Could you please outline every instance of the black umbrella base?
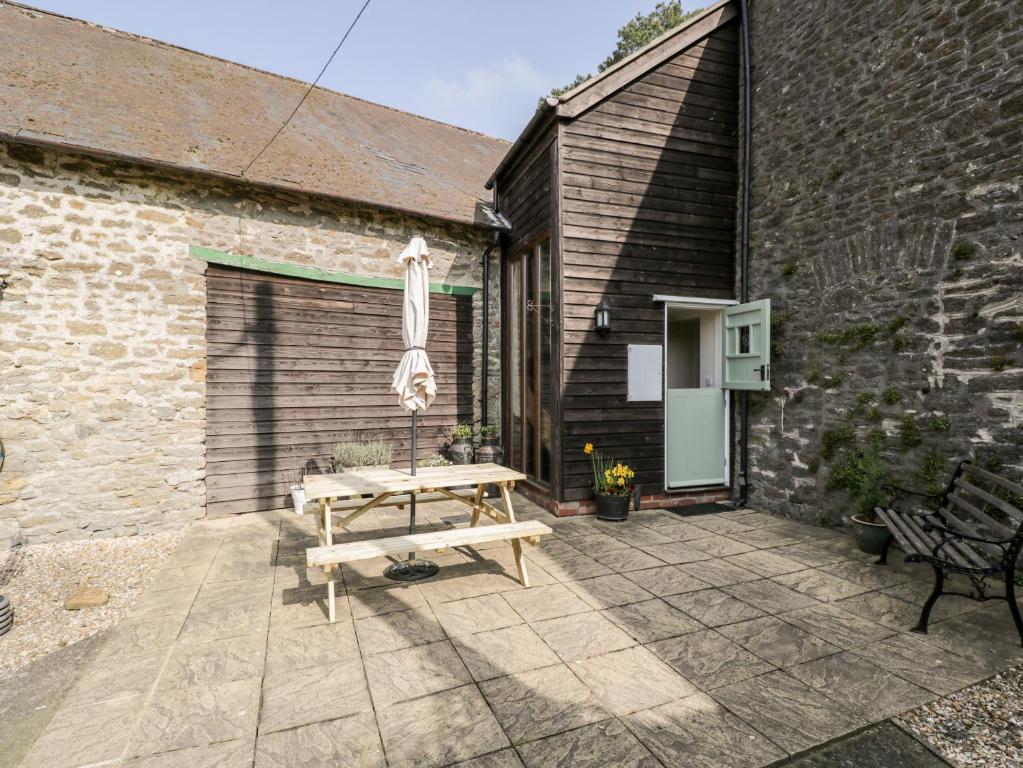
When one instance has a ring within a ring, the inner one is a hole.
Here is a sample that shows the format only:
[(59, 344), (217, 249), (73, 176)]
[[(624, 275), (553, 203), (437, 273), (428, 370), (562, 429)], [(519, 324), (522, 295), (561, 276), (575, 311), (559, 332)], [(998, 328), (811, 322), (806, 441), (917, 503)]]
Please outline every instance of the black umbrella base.
[(388, 579), (403, 582), (412, 582), (426, 579), (435, 576), (439, 571), (439, 566), (432, 561), (416, 559), (392, 564), (385, 569), (384, 574)]

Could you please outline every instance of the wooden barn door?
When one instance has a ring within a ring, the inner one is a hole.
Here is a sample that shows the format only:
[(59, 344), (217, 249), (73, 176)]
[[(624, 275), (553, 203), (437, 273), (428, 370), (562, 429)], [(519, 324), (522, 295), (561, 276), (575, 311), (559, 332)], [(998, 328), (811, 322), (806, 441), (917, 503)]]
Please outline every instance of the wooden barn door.
[[(400, 329), (402, 294), (399, 290), (310, 281), (209, 264), (207, 275), (207, 514), (241, 513), (288, 506), (288, 485), (299, 482), (304, 471), (328, 471), (330, 451), (336, 442), (361, 439), (383, 439), (392, 442), (394, 466), (407, 466), (410, 447), (410, 419), (389, 387), (403, 348)], [(439, 394), (434, 404), (419, 419), (419, 456), (429, 456), (443, 446), (456, 422), (472, 420), (472, 297), (431, 294), (429, 354), (437, 375)]]

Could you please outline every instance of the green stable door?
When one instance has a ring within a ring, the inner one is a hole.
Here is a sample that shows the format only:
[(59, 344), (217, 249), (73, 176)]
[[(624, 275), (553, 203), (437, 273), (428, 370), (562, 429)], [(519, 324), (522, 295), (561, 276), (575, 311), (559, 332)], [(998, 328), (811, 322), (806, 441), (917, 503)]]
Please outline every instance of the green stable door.
[(729, 390), (770, 390), (770, 300), (761, 301), (720, 308), (684, 304), (666, 305), (665, 373), (666, 461), (666, 484), (669, 489), (728, 484), (728, 445)]

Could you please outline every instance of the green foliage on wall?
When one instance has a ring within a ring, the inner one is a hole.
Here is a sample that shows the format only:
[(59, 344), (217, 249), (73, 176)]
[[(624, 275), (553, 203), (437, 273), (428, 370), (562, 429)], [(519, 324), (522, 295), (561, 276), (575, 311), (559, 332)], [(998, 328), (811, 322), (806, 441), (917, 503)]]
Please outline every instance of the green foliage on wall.
[(922, 441), (921, 433), (915, 418), (912, 414), (905, 414), (902, 418), (900, 424), (900, 438), (903, 448), (908, 449), (918, 446)]
[(854, 445), (855, 441), (855, 431), (850, 425), (842, 425), (832, 429), (826, 430), (822, 433), (821, 440), (821, 449), (822, 457), (827, 460), (832, 459), (840, 448), (848, 447)]
[(822, 342), (833, 345), (847, 347), (854, 351), (861, 350), (874, 343), (881, 330), (879, 325), (872, 323), (861, 323), (852, 325), (840, 331), (822, 331), (817, 334), (817, 338)]
[(948, 432), (951, 426), (951, 421), (949, 416), (944, 414), (934, 414), (929, 421), (929, 427), (930, 431), (939, 433)]
[(951, 255), (957, 260), (967, 260), (971, 258), (975, 255), (977, 248), (975, 244), (963, 241), (958, 241), (953, 246), (951, 250)]
[(887, 325), (886, 329), (889, 335), (893, 336), (903, 329), (908, 324), (909, 320), (906, 316), (900, 315), (892, 319)]
[(874, 448), (857, 449), (846, 451), (841, 460), (832, 466), (825, 486), (830, 490), (840, 489), (846, 491), (854, 505), (856, 513), (863, 515), (872, 515), (874, 508), (885, 504), (888, 500), (889, 495), (884, 486), (887, 481), (887, 468)]
[(894, 405), (902, 400), (902, 394), (896, 387), (887, 387), (882, 393), (882, 400), (889, 405)]
[(872, 428), (867, 433), (865, 437), (867, 444), (879, 450), (885, 443), (887, 439), (887, 434), (883, 429), (877, 428)]
[(1002, 372), (1007, 366), (1007, 360), (1005, 356), (1001, 355), (995, 355), (990, 358), (990, 367), (996, 372)]
[(783, 276), (788, 277), (794, 276), (798, 270), (798, 263), (793, 259), (789, 259), (783, 266), (781, 271)]
[(922, 464), (917, 473), (919, 477), (933, 486), (938, 481), (942, 474), (944, 467), (944, 459), (939, 455), (935, 453), (929, 453), (924, 459)]

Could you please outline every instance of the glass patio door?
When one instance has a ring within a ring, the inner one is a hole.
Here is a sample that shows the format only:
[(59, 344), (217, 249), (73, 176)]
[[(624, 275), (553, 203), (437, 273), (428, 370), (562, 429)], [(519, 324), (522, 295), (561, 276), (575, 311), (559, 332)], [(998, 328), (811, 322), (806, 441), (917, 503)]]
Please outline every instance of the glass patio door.
[(541, 485), (550, 485), (553, 448), (553, 382), (552, 378), (553, 330), (552, 284), (549, 240), (545, 239), (508, 260), (506, 267), (506, 348), (504, 358), (507, 362), (506, 397), (507, 463)]

